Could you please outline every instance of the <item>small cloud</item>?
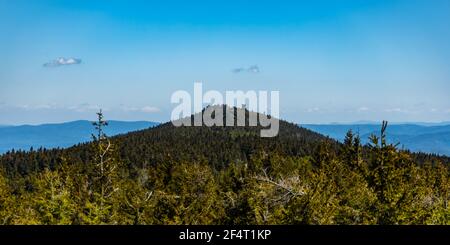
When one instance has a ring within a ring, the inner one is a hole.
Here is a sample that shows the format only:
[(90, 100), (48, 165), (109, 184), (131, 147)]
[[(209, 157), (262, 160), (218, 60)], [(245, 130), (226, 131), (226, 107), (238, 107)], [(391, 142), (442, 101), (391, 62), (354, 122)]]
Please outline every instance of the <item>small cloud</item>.
[(51, 61), (44, 64), (42, 65), (45, 67), (57, 67), (61, 66), (70, 65), (80, 64), (82, 61), (81, 59), (75, 58), (67, 58), (61, 57)]
[(120, 109), (126, 112), (132, 112), (139, 111), (139, 108), (135, 107), (132, 107), (122, 104), (120, 105)]
[(34, 108), (35, 109), (44, 109), (49, 110), (54, 109), (58, 109), (61, 107), (55, 104), (37, 104), (39, 105), (35, 105)]
[(251, 66), (247, 68), (242, 67), (233, 69), (233, 73), (241, 73), (245, 72), (250, 73), (260, 73), (260, 68), (256, 65), (252, 65), (254, 66)]
[(243, 68), (236, 68), (232, 70), (234, 74), (235, 73), (240, 73), (245, 71), (245, 69)]
[(360, 107), (359, 109), (358, 107), (358, 112), (364, 112), (369, 110), (369, 108), (367, 107)]
[(152, 113), (159, 112), (160, 110), (159, 108), (151, 106), (146, 106), (142, 108), (141, 107), (141, 111), (147, 113)]
[(20, 109), (27, 110), (31, 109), (31, 106), (29, 105), (24, 104), (26, 105), (17, 105), (16, 107)]
[(252, 66), (247, 69), (248, 72), (255, 73), (259, 73), (260, 71), (259, 67), (256, 65)]
[(316, 112), (320, 111), (320, 108), (314, 107), (316, 108), (309, 108), (308, 107), (307, 112), (312, 113), (312, 112)]
[[(68, 107), (69, 110), (72, 110), (77, 112), (81, 112), (96, 111), (101, 109), (100, 107), (96, 105), (92, 105), (88, 103), (85, 103), (77, 105)], [(104, 108), (103, 110), (105, 110)]]
[(151, 106), (145, 106), (141, 108), (139, 107), (129, 106), (121, 104), (120, 107), (121, 110), (125, 112), (135, 112), (152, 113), (159, 112), (160, 110), (159, 108)]
[(62, 109), (66, 108), (53, 103), (45, 104), (12, 104), (0, 103), (0, 109), (5, 108), (3, 109), (20, 110), (27, 111), (46, 110), (51, 110)]
[(45, 110), (58, 109), (59, 107), (57, 105), (53, 104), (38, 104), (32, 105), (25, 104), (21, 105), (17, 105), (13, 107), (24, 110)]
[(385, 112), (391, 113), (402, 112), (404, 111), (400, 108), (389, 108), (391, 109), (386, 109)]

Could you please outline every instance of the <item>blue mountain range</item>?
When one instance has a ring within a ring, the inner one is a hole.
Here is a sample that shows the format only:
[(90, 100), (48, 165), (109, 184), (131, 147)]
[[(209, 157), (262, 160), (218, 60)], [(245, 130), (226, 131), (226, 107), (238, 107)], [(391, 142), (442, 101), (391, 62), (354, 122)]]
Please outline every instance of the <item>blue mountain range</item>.
[[(6, 125), (0, 125), (0, 154), (13, 149), (18, 150), (28, 150), (32, 147), (35, 149), (41, 147), (47, 148), (68, 147), (80, 143), (91, 141), (91, 134), (95, 133), (92, 124), (88, 121), (81, 120), (72, 122), (53, 124), (12, 126)], [(387, 129), (388, 141), (391, 143), (400, 143), (399, 147), (413, 151), (439, 154), (450, 156), (450, 124), (437, 124), (415, 123), (413, 124), (397, 124), (389, 125)], [(380, 124), (366, 122), (363, 124), (303, 124), (301, 126), (342, 142), (346, 134), (350, 129), (355, 133), (360, 135), (361, 139), (364, 144), (368, 143), (368, 139), (371, 134), (379, 135), (381, 126)], [(156, 126), (160, 123), (155, 122), (141, 121), (128, 122), (124, 121), (108, 121), (109, 125), (105, 129), (105, 133), (109, 136), (113, 136)]]
[[(19, 150), (28, 150), (32, 147), (35, 149), (41, 147), (47, 148), (68, 147), (79, 143), (91, 141), (91, 135), (95, 133), (91, 122), (82, 120), (72, 122), (53, 124), (33, 125), (11, 126), (0, 126), (0, 154), (12, 149)], [(140, 121), (129, 122), (121, 121), (108, 121), (109, 125), (105, 128), (105, 132), (108, 136), (112, 136), (138, 130), (144, 129), (158, 125), (159, 123), (154, 122)]]
[[(419, 152), (433, 153), (450, 156), (450, 124), (445, 125), (439, 124), (434, 124), (419, 123), (415, 124), (397, 124), (389, 125), (387, 129), (387, 136), (388, 142), (394, 144), (399, 143), (400, 148), (408, 149), (412, 151)], [(347, 131), (351, 129), (354, 133), (359, 134), (363, 143), (368, 143), (368, 139), (371, 134), (380, 135), (381, 125), (379, 124), (303, 124), (302, 127), (306, 128), (343, 142)]]

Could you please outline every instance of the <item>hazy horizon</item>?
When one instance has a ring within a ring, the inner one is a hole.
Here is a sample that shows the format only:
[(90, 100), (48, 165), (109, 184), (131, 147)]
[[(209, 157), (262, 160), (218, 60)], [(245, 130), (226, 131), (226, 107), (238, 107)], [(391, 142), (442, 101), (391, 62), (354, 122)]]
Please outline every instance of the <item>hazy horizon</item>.
[[(299, 122), (291, 121), (284, 119), (280, 119), (283, 120), (301, 125), (377, 125), (381, 125), (383, 121), (368, 121), (364, 120), (356, 121), (329, 122)], [(29, 123), (7, 124), (0, 124), (0, 127), (11, 126), (17, 127), (18, 126), (37, 126), (49, 124), (61, 124), (74, 122), (81, 121), (88, 121), (92, 122), (95, 121), (95, 116), (92, 116), (92, 118), (82, 118), (74, 120), (63, 121), (53, 121), (38, 123)], [(444, 126), (450, 125), (450, 121), (439, 121), (435, 122), (429, 121), (387, 121), (391, 125), (397, 125), (401, 124), (405, 125), (408, 124), (422, 126)], [(123, 120), (115, 118), (109, 119), (111, 118), (106, 118), (107, 121), (128, 122), (146, 122), (163, 123), (170, 122), (170, 118), (164, 121), (148, 120)]]

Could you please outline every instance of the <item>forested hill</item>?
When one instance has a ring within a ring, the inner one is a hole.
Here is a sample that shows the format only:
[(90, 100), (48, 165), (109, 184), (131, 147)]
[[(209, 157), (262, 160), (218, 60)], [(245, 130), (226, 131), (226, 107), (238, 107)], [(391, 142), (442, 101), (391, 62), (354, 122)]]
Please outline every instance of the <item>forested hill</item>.
[[(295, 124), (280, 120), (279, 123), (280, 127), (278, 136), (270, 138), (264, 138), (260, 137), (261, 126), (253, 127), (245, 126), (222, 127), (190, 126), (174, 127), (171, 121), (154, 127), (117, 136), (111, 138), (120, 152), (121, 160), (132, 166), (141, 166), (145, 164), (167, 164), (167, 162), (192, 162), (201, 161), (209, 164), (215, 168), (220, 169), (231, 163), (246, 163), (255, 154), (274, 152), (284, 155), (295, 156), (308, 156), (313, 154), (320, 143), (325, 141), (334, 147), (339, 146), (336, 141), (304, 128), (299, 127)], [(73, 162), (85, 163), (90, 159), (90, 143), (84, 143), (65, 149), (54, 149), (50, 150), (38, 149), (32, 152), (19, 151), (9, 152), (1, 157), (1, 163), (9, 169), (22, 174), (49, 166), (53, 167), (61, 157), (69, 158)], [(245, 111), (248, 120), (249, 112)]]
[(386, 122), (382, 125), (379, 136), (370, 137), (371, 144), (362, 146), (359, 138), (348, 132), (343, 144), (288, 122), (280, 121), (280, 130), (278, 136), (271, 138), (260, 138), (261, 127), (175, 127), (169, 122), (153, 128), (108, 138), (103, 136), (103, 129), (106, 125), (100, 112), (96, 126), (99, 130), (94, 142), (81, 144), (67, 149), (59, 149), (10, 152), (0, 156), (0, 215), (3, 224), (450, 224), (450, 196), (449, 159), (432, 155), (411, 153), (399, 150), (393, 145), (387, 143)]
[[(248, 163), (252, 157), (262, 154), (274, 153), (285, 156), (296, 157), (314, 156), (324, 145), (330, 152), (337, 153), (342, 144), (332, 139), (292, 123), (279, 120), (279, 134), (275, 137), (264, 138), (260, 136), (261, 126), (254, 127), (228, 126), (223, 127), (189, 126), (175, 127), (170, 121), (151, 128), (111, 137), (120, 155), (121, 160), (131, 167), (141, 167), (145, 165), (167, 164), (169, 162), (203, 162), (211, 166), (215, 169), (222, 169), (231, 163)], [(67, 159), (74, 163), (88, 163), (91, 157), (91, 143), (82, 143), (66, 149), (36, 149), (32, 152), (26, 151), (12, 151), (1, 156), (0, 163), (10, 171), (22, 175), (49, 167), (53, 168), (62, 158)], [(412, 158), (419, 163), (438, 160), (444, 163), (450, 163), (450, 159), (431, 154), (411, 153)], [(235, 109), (235, 126), (238, 111), (243, 109)], [(248, 117), (250, 112), (246, 110), (246, 118), (248, 126)], [(191, 115), (192, 123), (195, 115)]]

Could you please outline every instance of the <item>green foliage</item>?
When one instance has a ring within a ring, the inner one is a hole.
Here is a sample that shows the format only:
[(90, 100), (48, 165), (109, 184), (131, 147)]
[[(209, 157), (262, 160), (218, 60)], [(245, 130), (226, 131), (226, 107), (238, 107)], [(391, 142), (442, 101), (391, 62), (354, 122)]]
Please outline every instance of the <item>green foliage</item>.
[(65, 180), (61, 176), (58, 171), (45, 170), (44, 172), (40, 173), (33, 178), (33, 185), (36, 190), (33, 196), (35, 198), (31, 198), (33, 208), (36, 212), (36, 216), (38, 217), (39, 223), (50, 224), (71, 224), (76, 210), (76, 205), (71, 198), (70, 187), (65, 185), (70, 185), (70, 179)]
[(157, 207), (158, 223), (173, 224), (213, 224), (218, 222), (219, 218), (223, 216), (223, 202), (219, 193), (219, 189), (210, 167), (193, 163), (195, 164), (182, 164), (174, 166), (171, 172), (171, 179), (168, 183), (166, 188), (162, 191), (158, 191), (156, 198), (158, 199)]
[(15, 199), (13, 194), (12, 196), (11, 190), (9, 186), (3, 170), (4, 169), (0, 169), (0, 224), (7, 224), (11, 222), (12, 217), (14, 213), (14, 207)]
[(386, 142), (386, 131), (387, 123), (383, 123), (379, 136), (372, 136), (370, 145), (362, 147), (359, 137), (349, 131), (343, 145), (283, 121), (280, 125), (280, 136), (269, 139), (258, 138), (254, 128), (190, 127), (174, 128), (167, 124), (156, 128), (110, 139), (102, 132), (106, 124), (100, 111), (98, 120), (94, 125), (98, 132), (91, 143), (64, 150), (41, 150), (29, 152), (11, 152), (0, 157), (0, 223), (5, 224), (450, 224), (450, 171), (446, 158), (411, 153), (399, 150), (393, 145)]

